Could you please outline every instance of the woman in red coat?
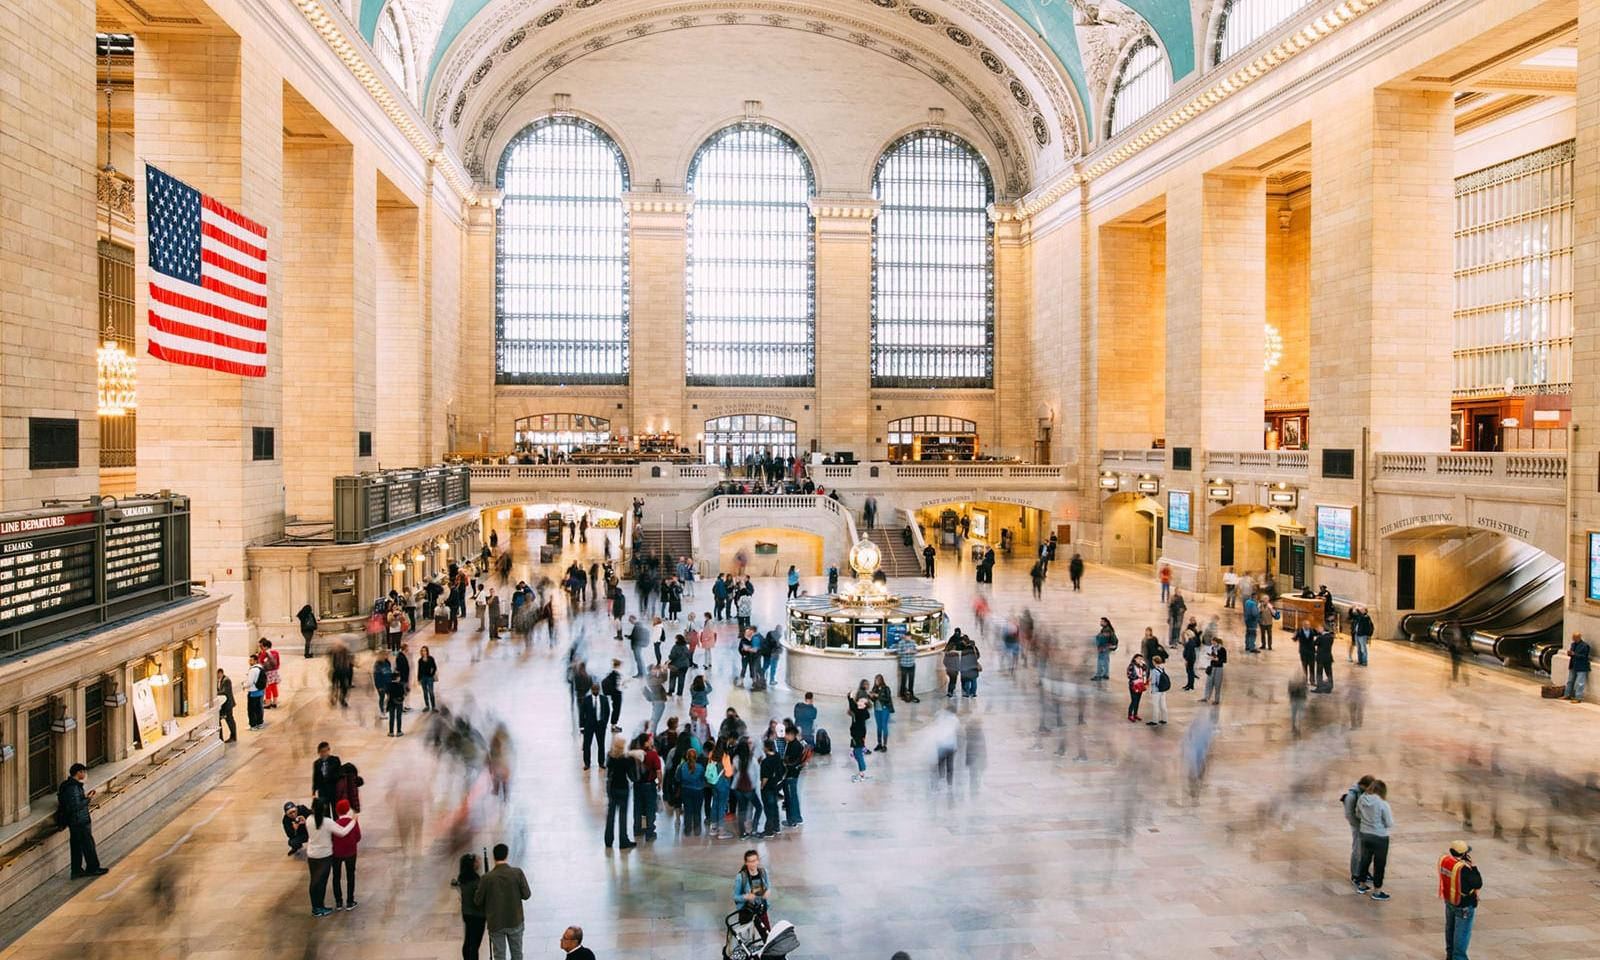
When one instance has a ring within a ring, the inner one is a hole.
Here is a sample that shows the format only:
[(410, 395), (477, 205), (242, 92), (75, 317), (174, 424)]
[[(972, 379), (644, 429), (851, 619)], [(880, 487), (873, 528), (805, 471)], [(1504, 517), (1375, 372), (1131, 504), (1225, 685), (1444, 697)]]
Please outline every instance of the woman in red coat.
[[(349, 825), (353, 828), (344, 836), (333, 836), (333, 861), (332, 875), (335, 910), (353, 910), (358, 904), (355, 896), (357, 847), (361, 837), (360, 827), (351, 815), (351, 803), (342, 799), (336, 802), (335, 811), (336, 821), (341, 827)], [(347, 896), (343, 886), (348, 886)], [(342, 886), (341, 874), (345, 882)]]

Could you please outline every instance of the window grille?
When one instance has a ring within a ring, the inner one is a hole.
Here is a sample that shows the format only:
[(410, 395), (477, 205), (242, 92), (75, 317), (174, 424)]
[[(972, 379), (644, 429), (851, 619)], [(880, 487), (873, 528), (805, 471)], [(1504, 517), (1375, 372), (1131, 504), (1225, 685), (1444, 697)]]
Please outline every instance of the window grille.
[(986, 210), (993, 199), (992, 180), (980, 155), (966, 142), (942, 132), (926, 131), (910, 134), (889, 147), (879, 160), (872, 188), (882, 205), (873, 228), (872, 385), (883, 387), (991, 387), (993, 368), (993, 225)]
[(1146, 34), (1135, 42), (1125, 57), (1117, 74), (1108, 108), (1107, 126), (1108, 136), (1115, 136), (1130, 127), (1166, 100), (1171, 90), (1171, 81), (1165, 58), (1156, 42)]
[(552, 117), (535, 122), (512, 139), (502, 158), (498, 181), (504, 196), (497, 224), (496, 290), (497, 330), (497, 382), (512, 384), (626, 384), (629, 367), (629, 298), (628, 219), (621, 197), (630, 184), (626, 163), (617, 145), (597, 126), (575, 117)]
[[(134, 313), (134, 263), (132, 249), (102, 239), (98, 245), (99, 309), (99, 338), (108, 339), (120, 346), (129, 356), (136, 357)], [(102, 416), (98, 418), (100, 430), (99, 463), (100, 468), (125, 468), (136, 466), (137, 428), (137, 410), (130, 409), (120, 416)]]
[(704, 446), (706, 463), (742, 465), (747, 456), (759, 457), (765, 452), (777, 458), (787, 458), (797, 454), (797, 438), (796, 421), (772, 415), (743, 414), (715, 418), (705, 421)]
[(1573, 211), (1574, 141), (1567, 141), (1461, 177), (1455, 180), (1454, 394), (1461, 397), (1518, 393), (1567, 393), (1571, 390), (1573, 342)]
[(1213, 63), (1219, 65), (1310, 5), (1311, 0), (1226, 0), (1218, 16)]
[(515, 440), (518, 451), (533, 451), (545, 449), (558, 452), (569, 452), (584, 446), (605, 443), (611, 439), (611, 423), (609, 419), (581, 414), (563, 413), (551, 413), (520, 418), (515, 421)]
[(686, 370), (689, 385), (810, 386), (814, 378), (815, 277), (813, 220), (808, 201), (815, 191), (811, 165), (797, 144), (781, 131), (761, 123), (739, 123), (717, 132), (699, 149), (690, 166), (688, 181), (694, 200), (689, 217), (686, 326)]

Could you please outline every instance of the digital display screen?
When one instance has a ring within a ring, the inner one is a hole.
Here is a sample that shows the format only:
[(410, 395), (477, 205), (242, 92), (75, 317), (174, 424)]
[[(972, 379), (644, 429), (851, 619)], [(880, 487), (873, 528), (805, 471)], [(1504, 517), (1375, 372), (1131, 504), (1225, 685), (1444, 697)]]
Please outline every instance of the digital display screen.
[(891, 649), (897, 646), (904, 638), (907, 632), (907, 624), (903, 623), (891, 623), (887, 624), (887, 639), (888, 645)]
[(1334, 559), (1350, 561), (1354, 560), (1354, 536), (1353, 507), (1318, 505), (1316, 511), (1315, 551), (1317, 555)]
[(881, 648), (883, 644), (883, 628), (875, 623), (870, 625), (858, 625), (856, 632), (856, 648)]
[(1600, 533), (1590, 532), (1588, 536), (1588, 559), (1587, 570), (1588, 578), (1587, 595), (1589, 600), (1600, 601)]
[(1176, 533), (1192, 534), (1191, 495), (1188, 490), (1168, 490), (1168, 506), (1167, 527), (1169, 531)]

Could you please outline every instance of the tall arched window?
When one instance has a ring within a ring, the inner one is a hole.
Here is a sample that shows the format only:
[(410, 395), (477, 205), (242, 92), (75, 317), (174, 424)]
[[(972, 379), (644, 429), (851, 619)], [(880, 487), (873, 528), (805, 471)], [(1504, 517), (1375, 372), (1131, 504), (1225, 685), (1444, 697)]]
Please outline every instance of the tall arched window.
[(375, 36), (377, 57), (379, 62), (401, 88), (410, 96), (405, 69), (405, 59), (402, 37), (394, 2), (389, 2), (381, 11)]
[(1311, 0), (1224, 0), (1217, 19), (1213, 64), (1220, 64), (1311, 4)]
[(686, 326), (686, 372), (689, 385), (809, 386), (814, 380), (814, 240), (809, 200), (815, 190), (811, 164), (793, 139), (769, 125), (748, 122), (732, 125), (711, 136), (695, 155), (688, 172), (688, 186), (694, 200), (689, 217)]
[(1108, 107), (1107, 126), (1108, 136), (1115, 136), (1132, 125), (1166, 100), (1171, 90), (1171, 81), (1165, 58), (1160, 48), (1150, 36), (1144, 35), (1134, 42), (1127, 52), (1117, 73)]
[(993, 199), (992, 181), (982, 158), (969, 144), (945, 132), (919, 131), (896, 141), (880, 157), (873, 180), (873, 194), (882, 203), (873, 231), (872, 383), (884, 387), (991, 387), (993, 370), (993, 229), (986, 209)]
[(628, 221), (621, 197), (628, 188), (629, 174), (619, 147), (597, 126), (575, 117), (550, 117), (537, 121), (515, 135), (502, 156), (498, 184), (504, 196), (497, 223), (497, 382), (531, 384), (618, 384), (627, 382), (629, 359)]

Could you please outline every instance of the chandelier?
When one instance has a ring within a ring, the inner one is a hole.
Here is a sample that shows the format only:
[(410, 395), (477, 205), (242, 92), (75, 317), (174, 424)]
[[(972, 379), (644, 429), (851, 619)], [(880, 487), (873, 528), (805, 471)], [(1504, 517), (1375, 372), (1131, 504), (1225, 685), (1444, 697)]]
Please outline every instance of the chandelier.
[(1269, 372), (1278, 365), (1282, 357), (1283, 347), (1283, 340), (1277, 328), (1269, 323), (1264, 326), (1264, 372)]
[(108, 327), (105, 340), (97, 352), (98, 413), (102, 416), (118, 417), (136, 408), (136, 362), (112, 337), (112, 332)]

